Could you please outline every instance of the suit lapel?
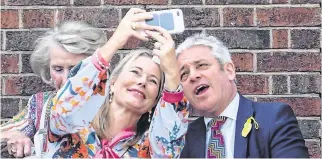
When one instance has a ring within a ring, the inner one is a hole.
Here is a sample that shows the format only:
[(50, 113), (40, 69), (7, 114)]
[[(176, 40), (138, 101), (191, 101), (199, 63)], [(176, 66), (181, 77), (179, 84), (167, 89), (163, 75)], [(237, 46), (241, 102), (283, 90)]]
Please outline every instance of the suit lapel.
[(199, 117), (192, 126), (191, 128), (192, 132), (190, 137), (191, 137), (189, 142), (193, 144), (194, 145), (190, 147), (193, 149), (190, 149), (192, 156), (190, 157), (199, 158), (205, 158), (206, 156), (205, 152), (206, 148), (206, 127), (204, 121), (204, 117)]
[(240, 95), (239, 107), (238, 110), (236, 124), (235, 138), (234, 149), (234, 157), (237, 158), (247, 158), (248, 139), (249, 135), (247, 137), (243, 137), (241, 134), (245, 123), (249, 117), (253, 115), (254, 110), (253, 110), (251, 101)]

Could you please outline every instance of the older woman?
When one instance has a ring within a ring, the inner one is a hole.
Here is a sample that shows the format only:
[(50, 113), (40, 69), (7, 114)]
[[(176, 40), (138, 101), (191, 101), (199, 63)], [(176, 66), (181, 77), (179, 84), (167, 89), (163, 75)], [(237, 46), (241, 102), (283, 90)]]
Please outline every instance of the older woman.
[[(188, 123), (187, 121), (188, 113), (185, 100), (179, 82), (179, 74), (176, 65), (174, 42), (168, 32), (161, 28), (151, 26), (140, 22), (153, 17), (152, 15), (140, 9), (131, 8), (122, 20), (111, 39), (92, 56), (84, 60), (71, 71), (73, 75), (59, 91), (54, 100), (50, 119), (48, 139), (50, 148), (47, 157), (60, 158), (123, 158), (128, 157), (141, 158), (178, 157), (184, 145), (184, 136), (187, 130)], [(122, 48), (130, 37), (135, 37), (142, 40), (147, 40), (142, 31), (152, 38), (157, 41), (153, 53), (142, 51), (129, 53), (116, 67), (110, 75), (108, 70), (109, 62), (118, 49)]]
[[(39, 76), (44, 82), (53, 86), (57, 90), (63, 86), (67, 80), (67, 77), (71, 69), (82, 60), (91, 55), (98, 48), (106, 42), (106, 35), (98, 29), (94, 28), (87, 24), (82, 22), (65, 22), (51, 30), (37, 40), (35, 49), (30, 58), (30, 62), (33, 72)], [(31, 152), (32, 143), (31, 139), (41, 127), (46, 125), (50, 112), (50, 106), (48, 102), (56, 94), (55, 90), (50, 92), (42, 92), (32, 95), (26, 108), (22, 112), (6, 123), (2, 125), (0, 129), (2, 133), (1, 140), (7, 141), (8, 148), (8, 152), (16, 157), (30, 156)], [(41, 122), (42, 110), (45, 110), (45, 119)]]

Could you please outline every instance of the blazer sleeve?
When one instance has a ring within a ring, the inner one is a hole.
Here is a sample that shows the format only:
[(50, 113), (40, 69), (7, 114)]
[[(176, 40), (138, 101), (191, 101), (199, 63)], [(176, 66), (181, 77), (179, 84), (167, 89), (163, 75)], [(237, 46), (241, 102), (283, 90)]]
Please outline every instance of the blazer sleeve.
[[(185, 139), (185, 144), (182, 151), (180, 155), (180, 158), (189, 158), (190, 157), (189, 154), (189, 143), (188, 138), (187, 136)], [(188, 134), (186, 135), (188, 136)]]
[(294, 113), (291, 107), (287, 105), (283, 104), (278, 107), (279, 109), (274, 119), (274, 124), (272, 124), (272, 126), (270, 130), (271, 142), (270, 146), (271, 150), (271, 158), (309, 158), (309, 155), (307, 147), (305, 146), (305, 142), (299, 127), (298, 122)]

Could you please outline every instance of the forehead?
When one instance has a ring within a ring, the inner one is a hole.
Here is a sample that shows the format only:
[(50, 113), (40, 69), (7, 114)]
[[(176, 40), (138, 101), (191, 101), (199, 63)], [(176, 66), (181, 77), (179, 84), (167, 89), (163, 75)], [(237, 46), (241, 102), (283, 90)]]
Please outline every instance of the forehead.
[(76, 54), (70, 53), (59, 47), (53, 47), (55, 48), (50, 48), (49, 52), (50, 62), (51, 64), (68, 65), (74, 65), (78, 63), (82, 60), (88, 56), (84, 54)]
[(215, 59), (211, 52), (211, 50), (209, 47), (205, 46), (196, 46), (189, 48), (185, 50), (180, 54), (179, 54), (177, 62), (178, 62), (180, 68), (183, 65), (187, 64), (191, 64), (195, 63), (199, 61), (214, 61)]
[(151, 58), (145, 56), (141, 56), (139, 57), (133, 61), (134, 62), (129, 65), (130, 68), (137, 67), (141, 68), (143, 72), (156, 76), (159, 80), (161, 76), (161, 71), (159, 65), (154, 62)]

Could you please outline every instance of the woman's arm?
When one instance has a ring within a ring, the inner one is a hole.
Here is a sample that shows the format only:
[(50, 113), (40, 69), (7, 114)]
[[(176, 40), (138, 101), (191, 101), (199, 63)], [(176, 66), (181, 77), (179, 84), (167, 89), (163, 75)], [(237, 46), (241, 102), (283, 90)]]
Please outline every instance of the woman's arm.
[(152, 51), (160, 58), (160, 65), (162, 70), (165, 74), (165, 87), (163, 93), (162, 98), (156, 108), (150, 127), (149, 140), (151, 157), (156, 158), (166, 157), (167, 158), (178, 158), (182, 149), (183, 149), (184, 145), (185, 138), (184, 137), (187, 131), (188, 123), (188, 116), (189, 116), (187, 104), (187, 100), (183, 96), (182, 88), (180, 84), (179, 73), (176, 63), (175, 48), (175, 44), (170, 34), (164, 29), (160, 27), (156, 27), (155, 30), (158, 32), (153, 32), (147, 31), (148, 35), (158, 41), (155, 45), (155, 49)]
[[(150, 14), (141, 9), (135, 8), (131, 8), (122, 20), (113, 35), (109, 40), (99, 51), (92, 56), (84, 60), (70, 72), (74, 76), (69, 78), (65, 85), (58, 91), (57, 95), (53, 101), (53, 104), (50, 123), (50, 130), (56, 135), (61, 135), (78, 132), (81, 129), (88, 126), (94, 118), (99, 109), (104, 103), (105, 99), (108, 98), (109, 87), (109, 83), (108, 81), (109, 75), (107, 70), (109, 66), (108, 62), (109, 62), (116, 51), (124, 46), (129, 38), (133, 36), (142, 40), (148, 40), (136, 30), (133, 31), (132, 24), (138, 24), (137, 22), (152, 18)], [(145, 24), (141, 24), (135, 27), (139, 30), (141, 29), (146, 30), (151, 29), (151, 27)]]

